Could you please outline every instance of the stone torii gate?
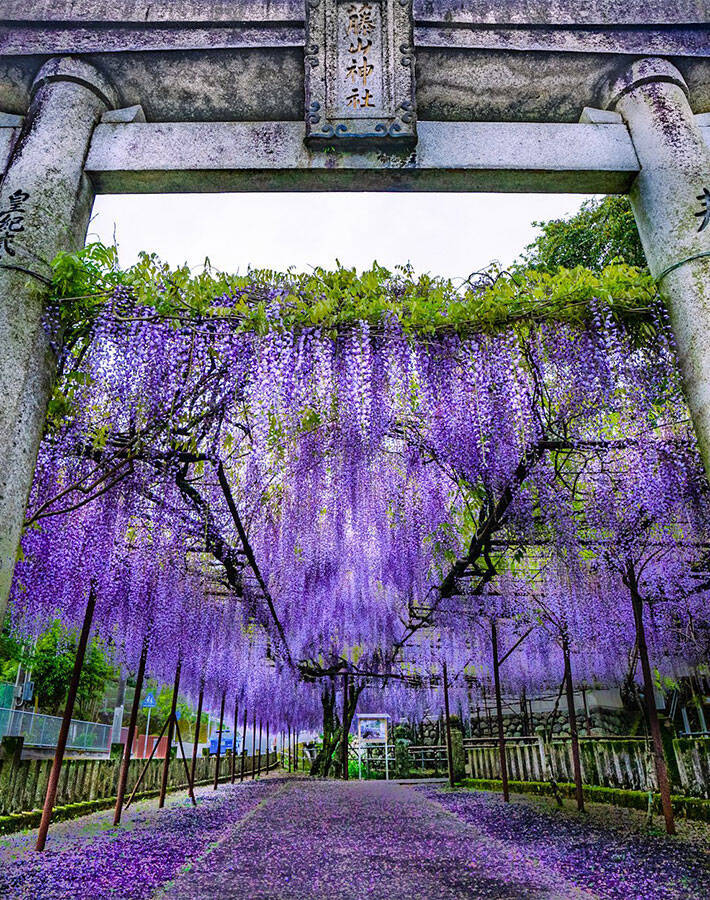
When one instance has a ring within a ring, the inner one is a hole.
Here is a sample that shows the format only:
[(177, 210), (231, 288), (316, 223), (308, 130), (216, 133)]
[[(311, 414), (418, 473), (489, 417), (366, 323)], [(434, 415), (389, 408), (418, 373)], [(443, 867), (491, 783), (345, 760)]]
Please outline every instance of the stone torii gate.
[(689, 402), (706, 467), (710, 470), (710, 42), (708, 0), (469, 0), (163, 0), (4, 0), (0, 9), (0, 390), (0, 622), (5, 606), (53, 377), (54, 355), (41, 322), (56, 253), (83, 245), (95, 192), (355, 190), (532, 191), (629, 193), (649, 265), (670, 307)]

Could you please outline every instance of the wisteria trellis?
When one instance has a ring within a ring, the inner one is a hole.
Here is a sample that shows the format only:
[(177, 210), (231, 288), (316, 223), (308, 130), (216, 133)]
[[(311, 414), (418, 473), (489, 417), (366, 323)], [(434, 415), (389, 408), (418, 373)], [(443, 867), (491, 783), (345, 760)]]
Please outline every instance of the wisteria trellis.
[[(623, 678), (634, 643), (634, 620), (624, 581), (626, 563), (633, 558), (649, 604), (653, 664), (665, 674), (707, 655), (707, 489), (691, 432), (663, 309), (649, 313), (654, 339), (641, 340), (615, 321), (603, 299), (593, 303), (580, 324), (527, 320), (485, 330), (443, 328), (422, 332), (406, 328), (395, 314), (334, 329), (289, 326), (283, 316), (291, 295), (278, 281), (265, 293), (262, 281), (252, 289), (266, 309), (262, 328), (245, 327), (233, 310), (252, 290), (217, 297), (208, 312), (166, 315), (137, 301), (132, 290), (119, 286), (104, 305), (89, 342), (60, 361), (69, 410), (48, 432), (42, 445), (13, 592), (13, 622), (20, 633), (35, 634), (53, 617), (78, 625), (91, 582), (97, 590), (96, 630), (124, 665), (135, 670), (145, 634), (149, 634), (149, 673), (168, 682), (180, 657), (184, 692), (195, 695), (204, 681), (207, 701), (215, 709), (223, 692), (278, 722), (309, 728), (321, 715), (318, 681), (346, 671), (365, 680), (372, 702), (384, 702), (395, 715), (421, 716), (434, 699), (441, 662), (448, 660), (455, 706), (465, 711), (490, 677), (491, 650), (486, 623), (495, 618), (503, 647), (527, 634), (503, 672), (506, 691), (547, 687), (561, 681), (560, 634), (567, 634), (576, 678), (606, 682)], [(396, 278), (381, 289), (397, 295)]]

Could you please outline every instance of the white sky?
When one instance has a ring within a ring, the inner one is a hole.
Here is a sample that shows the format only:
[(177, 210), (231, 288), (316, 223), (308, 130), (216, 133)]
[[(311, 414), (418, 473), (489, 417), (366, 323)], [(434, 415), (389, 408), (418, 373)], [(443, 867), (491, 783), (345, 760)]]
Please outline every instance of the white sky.
[(568, 215), (576, 211), (585, 198), (579, 195), (527, 194), (322, 193), (248, 194), (139, 195), (106, 195), (97, 197), (88, 239), (111, 243), (116, 235), (122, 265), (132, 264), (140, 250), (154, 251), (166, 262), (200, 267), (207, 255), (215, 267), (228, 271), (245, 271), (249, 265), (284, 270), (290, 266), (303, 271), (317, 265), (332, 267), (337, 259), (360, 270), (369, 267), (374, 259), (388, 268), (411, 261), (416, 271), (461, 278), (496, 261), (508, 266), (537, 233), (531, 222)]

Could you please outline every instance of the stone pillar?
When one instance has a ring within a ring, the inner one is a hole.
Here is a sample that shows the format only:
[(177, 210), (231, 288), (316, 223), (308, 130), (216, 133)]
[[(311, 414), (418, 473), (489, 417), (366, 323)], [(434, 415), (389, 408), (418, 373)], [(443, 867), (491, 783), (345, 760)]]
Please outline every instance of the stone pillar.
[(30, 107), (0, 186), (0, 217), (0, 222), (0, 623), (4, 616), (21, 529), (52, 384), (55, 360), (41, 321), (51, 278), (51, 262), (60, 250), (71, 251), (83, 246), (93, 201), (93, 189), (82, 169), (94, 127), (107, 107), (116, 106), (113, 88), (95, 68), (80, 60), (69, 57), (49, 60), (40, 70), (34, 82)]
[(636, 61), (608, 89), (607, 106), (621, 114), (629, 129), (641, 167), (630, 192), (630, 198), (649, 267), (668, 306), (677, 345), (686, 393), (706, 471), (710, 474), (710, 150), (704, 141), (688, 101), (688, 88), (680, 72), (665, 59), (650, 58)]

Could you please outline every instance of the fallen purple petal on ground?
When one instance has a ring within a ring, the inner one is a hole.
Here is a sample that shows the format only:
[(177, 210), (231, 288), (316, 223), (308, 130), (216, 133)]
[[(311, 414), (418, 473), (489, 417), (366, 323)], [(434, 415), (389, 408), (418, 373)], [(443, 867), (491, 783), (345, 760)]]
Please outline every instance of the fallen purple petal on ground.
[(196, 810), (184, 799), (172, 798), (164, 811), (147, 801), (129, 812), (120, 828), (112, 828), (110, 812), (53, 826), (46, 852), (34, 853), (32, 833), (5, 838), (0, 845), (0, 896), (5, 900), (212, 900), (386, 900), (686, 900), (705, 898), (710, 880), (710, 858), (691, 841), (626, 832), (598, 817), (585, 817), (520, 799), (506, 805), (496, 794), (460, 790), (452, 792), (431, 786), (403, 787), (392, 783), (319, 781), (305, 778), (273, 778), (200, 792)]

